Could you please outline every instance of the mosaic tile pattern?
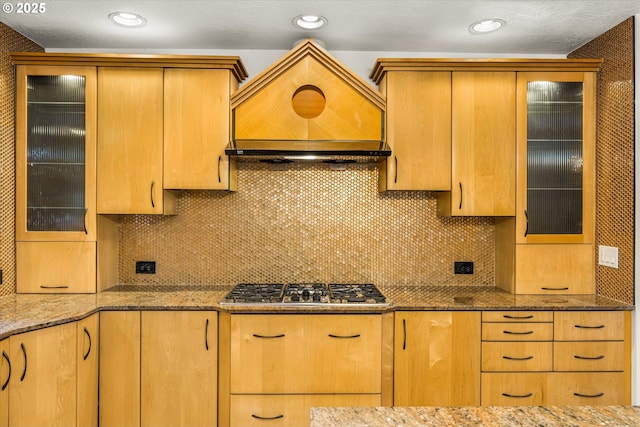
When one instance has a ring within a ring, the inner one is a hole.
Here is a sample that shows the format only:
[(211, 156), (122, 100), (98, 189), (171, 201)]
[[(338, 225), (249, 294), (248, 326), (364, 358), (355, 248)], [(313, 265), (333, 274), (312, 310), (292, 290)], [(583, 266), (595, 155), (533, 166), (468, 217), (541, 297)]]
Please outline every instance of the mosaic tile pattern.
[(2, 285), (0, 285), (0, 296), (15, 293), (16, 288), (15, 251), (15, 141), (14, 128), (15, 96), (15, 79), (14, 68), (9, 53), (19, 51), (42, 51), (42, 48), (0, 22), (0, 190), (0, 269), (2, 269)]
[(596, 293), (630, 303), (634, 302), (634, 188), (635, 184), (634, 159), (634, 20), (633, 16), (571, 54), (571, 58), (603, 58), (604, 62), (598, 76), (597, 85), (597, 119), (596, 172), (596, 251), (598, 245), (615, 246), (619, 248), (619, 269), (596, 266)]
[[(407, 191), (379, 193), (377, 189), (378, 169), (363, 165), (351, 165), (347, 171), (332, 171), (323, 165), (293, 165), (287, 170), (272, 170), (267, 164), (239, 164), (238, 191), (234, 193), (202, 191), (185, 191), (180, 194), (177, 217), (156, 217), (141, 215), (121, 217), (119, 278), (121, 284), (232, 284), (243, 282), (367, 282), (390, 286), (408, 284), (433, 285), (494, 286), (494, 220), (490, 218), (437, 218), (435, 194), (429, 192)], [(156, 275), (135, 275), (136, 260), (156, 260)], [(455, 260), (474, 261), (475, 275), (453, 275), (453, 265)]]

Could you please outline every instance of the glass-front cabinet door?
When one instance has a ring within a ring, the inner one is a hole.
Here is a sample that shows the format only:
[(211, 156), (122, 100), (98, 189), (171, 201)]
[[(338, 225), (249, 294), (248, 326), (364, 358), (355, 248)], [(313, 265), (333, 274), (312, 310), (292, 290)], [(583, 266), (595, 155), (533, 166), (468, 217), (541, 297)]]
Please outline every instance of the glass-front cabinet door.
[(16, 158), (17, 202), (16, 241), (96, 241), (95, 191), (96, 181), (95, 174), (96, 150), (95, 132), (96, 126), (96, 68), (89, 67), (17, 66)]
[(518, 144), (516, 238), (517, 243), (591, 243), (593, 238), (594, 202), (595, 90), (594, 73), (579, 73), (562, 72), (558, 73), (518, 73), (518, 101), (519, 109), (517, 134)]

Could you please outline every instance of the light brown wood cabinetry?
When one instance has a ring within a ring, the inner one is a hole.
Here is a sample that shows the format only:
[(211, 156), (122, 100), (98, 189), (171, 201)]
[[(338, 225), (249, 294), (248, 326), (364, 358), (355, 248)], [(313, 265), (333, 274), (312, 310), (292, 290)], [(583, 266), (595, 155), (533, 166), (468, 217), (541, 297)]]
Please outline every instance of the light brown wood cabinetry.
[(451, 192), (438, 193), (438, 214), (457, 216), (513, 216), (515, 212), (515, 164), (516, 142), (516, 72), (457, 71), (452, 73), (452, 114), (451, 155), (452, 167)]
[(10, 354), (9, 338), (0, 341), (0, 427), (8, 427), (9, 417), (9, 392), (10, 390), (9, 385), (12, 373)]
[(76, 425), (76, 384), (77, 380), (76, 371), (77, 367), (76, 360), (76, 323), (67, 323), (21, 334), (10, 337), (10, 359), (12, 363), (12, 372), (10, 384), (9, 413), (9, 424), (13, 427), (54, 426), (67, 427)]
[(163, 94), (164, 80), (162, 68), (138, 68), (98, 67), (98, 151), (97, 172), (98, 176), (97, 203), (98, 214), (175, 214), (175, 196), (163, 190)]
[(474, 406), (480, 404), (480, 312), (395, 312), (394, 374), (394, 406)]
[(230, 161), (224, 150), (230, 139), (229, 100), (230, 94), (238, 89), (238, 81), (225, 69), (195, 69), (169, 68), (164, 70), (164, 189), (194, 189), (235, 190), (236, 184), (235, 164)]
[(414, 71), (396, 71), (387, 73), (379, 84), (380, 89), (387, 99), (386, 130), (387, 142), (392, 150), (391, 156), (380, 165), (379, 182), (379, 190), (420, 190), (447, 191), (451, 190), (451, 73), (447, 71), (436, 72)]
[(77, 349), (76, 353), (77, 367), (77, 410), (76, 425), (79, 427), (98, 427), (98, 401), (99, 353), (100, 338), (99, 335), (99, 315), (97, 313), (76, 322), (77, 329), (76, 333), (77, 341)]

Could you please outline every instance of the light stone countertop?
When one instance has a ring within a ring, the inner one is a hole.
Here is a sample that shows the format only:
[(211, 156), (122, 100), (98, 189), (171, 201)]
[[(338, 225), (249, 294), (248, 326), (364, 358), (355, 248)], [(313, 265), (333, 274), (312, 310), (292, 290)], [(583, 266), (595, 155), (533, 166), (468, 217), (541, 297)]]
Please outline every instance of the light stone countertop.
[(545, 427), (640, 426), (640, 408), (625, 406), (604, 406), (596, 407), (579, 406), (553, 407), (531, 406), (533, 407), (383, 407), (361, 408), (310, 408), (310, 427), (469, 427), (485, 426), (490, 427)]
[(204, 310), (227, 311), (233, 313), (382, 313), (400, 310), (633, 310), (634, 306), (603, 297), (591, 295), (550, 296), (514, 295), (492, 287), (420, 286), (379, 287), (391, 304), (380, 307), (329, 306), (325, 307), (289, 307), (264, 305), (260, 306), (223, 306), (219, 303), (232, 287), (224, 285), (196, 285), (174, 286), (140, 285), (131, 286), (122, 285), (110, 290), (94, 294), (16, 294), (0, 297), (0, 339), (22, 332), (79, 320), (98, 311), (113, 310)]

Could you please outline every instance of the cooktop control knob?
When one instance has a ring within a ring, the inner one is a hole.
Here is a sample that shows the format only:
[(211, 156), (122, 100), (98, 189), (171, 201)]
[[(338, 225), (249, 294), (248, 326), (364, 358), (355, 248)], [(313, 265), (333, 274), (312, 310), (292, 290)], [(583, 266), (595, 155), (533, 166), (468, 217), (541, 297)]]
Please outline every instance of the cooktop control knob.
[(312, 296), (313, 301), (316, 302), (320, 302), (321, 300), (321, 296), (322, 296), (320, 292), (314, 292)]
[(303, 289), (302, 292), (302, 299), (305, 301), (309, 300), (310, 296), (310, 291), (307, 289)]

